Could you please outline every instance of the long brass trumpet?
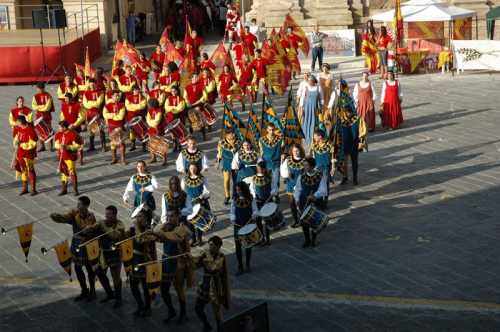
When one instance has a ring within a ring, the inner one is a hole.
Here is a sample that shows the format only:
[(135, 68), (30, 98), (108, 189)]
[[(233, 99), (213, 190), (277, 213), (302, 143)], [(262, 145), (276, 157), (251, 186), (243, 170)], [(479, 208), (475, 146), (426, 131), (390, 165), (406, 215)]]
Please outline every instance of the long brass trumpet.
[[(70, 238), (66, 238), (64, 239), (52, 246), (48, 248), (44, 247), (41, 247), (41, 251), (43, 255), (47, 255), (50, 250), (52, 250), (58, 245), (62, 242), (69, 239)], [(72, 238), (78, 235), (84, 231), (86, 230), (84, 229), (83, 229), (78, 232), (73, 234), (71, 237)]]
[(147, 262), (135, 265), (134, 270), (137, 271), (138, 271), (140, 267), (148, 265), (157, 263), (161, 263), (168, 260), (173, 259), (177, 259), (177, 258), (189, 255), (191, 253), (185, 253), (181, 254), (172, 256), (168, 256), (165, 258), (157, 260)]
[(147, 231), (140, 233), (125, 239), (114, 243), (114, 244), (111, 245), (111, 249), (114, 250), (116, 250), (120, 244), (121, 244), (131, 239), (137, 238), (138, 237), (149, 232), (151, 230), (147, 230)]
[(77, 248), (75, 249), (78, 253), (81, 249), (81, 247), (83, 247), (87, 245), (89, 243), (102, 237), (111, 233), (115, 231), (116, 230), (111, 230), (107, 232), (106, 232), (95, 237), (77, 246)]
[(50, 216), (46, 216), (48, 217), (45, 217), (29, 222), (25, 224), (14, 226), (7, 228), (1, 227), (0, 230), (1, 234), (5, 236), (6, 234), (7, 233), (11, 231), (16, 229), (17, 227), (28, 224), (32, 224), (37, 223), (39, 222), (47, 219), (51, 217)]

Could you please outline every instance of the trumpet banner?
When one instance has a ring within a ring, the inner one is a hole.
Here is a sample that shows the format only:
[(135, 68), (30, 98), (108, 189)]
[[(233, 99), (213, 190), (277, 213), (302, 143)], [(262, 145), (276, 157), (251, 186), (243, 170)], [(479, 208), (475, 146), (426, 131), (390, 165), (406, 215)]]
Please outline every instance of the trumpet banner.
[(29, 224), (22, 225), (17, 227), (17, 230), (19, 237), (20, 244), (24, 253), (26, 260), (27, 263), (28, 261), (28, 256), (32, 239), (33, 231), (33, 223), (29, 223)]
[(162, 276), (162, 264), (159, 262), (155, 262), (157, 263), (152, 263), (145, 266), (146, 274), (146, 282), (149, 292), (152, 297), (160, 292), (160, 288)]
[(98, 239), (96, 239), (86, 244), (85, 247), (87, 254), (88, 261), (94, 271), (97, 269), (99, 262), (100, 252), (100, 248)]
[(127, 240), (121, 243), (120, 246), (120, 254), (126, 274), (130, 272), (132, 267), (133, 249), (133, 239), (127, 239)]
[(68, 240), (65, 240), (54, 247), (57, 257), (59, 263), (69, 276), (71, 281), (71, 275), (72, 271), (71, 269), (72, 255), (69, 248)]

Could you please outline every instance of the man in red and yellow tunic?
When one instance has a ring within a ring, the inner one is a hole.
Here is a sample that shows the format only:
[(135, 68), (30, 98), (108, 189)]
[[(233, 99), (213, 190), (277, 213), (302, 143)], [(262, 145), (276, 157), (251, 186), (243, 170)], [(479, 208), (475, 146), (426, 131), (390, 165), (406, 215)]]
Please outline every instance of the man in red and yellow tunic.
[(159, 79), (160, 87), (165, 93), (169, 94), (171, 93), (171, 89), (175, 86), (179, 86), (180, 84), (180, 75), (179, 71), (171, 71), (169, 66), (168, 65), (164, 65), (162, 72), (160, 75)]
[[(95, 82), (92, 78), (89, 82), (88, 90), (84, 92), (82, 104), (85, 109), (85, 114), (87, 126), (87, 129), (89, 133), (89, 147), (87, 151), (91, 151), (95, 150), (95, 134), (99, 132), (103, 153), (106, 149), (105, 132), (99, 124), (102, 119), (102, 110), (104, 102), (104, 91), (98, 89)], [(99, 128), (97, 130), (93, 128)]]
[(73, 81), (76, 86), (77, 86), (78, 92), (78, 99), (80, 102), (83, 98), (84, 91), (85, 92), (88, 88), (88, 82), (81, 68), (80, 67), (76, 67), (76, 71), (74, 81)]
[(59, 161), (58, 170), (61, 174), (61, 191), (58, 196), (61, 196), (67, 194), (67, 187), (69, 179), (72, 183), (75, 196), (79, 196), (76, 166), (77, 155), (82, 148), (83, 142), (81, 137), (76, 130), (72, 129), (67, 121), (62, 121), (59, 123), (60, 129), (55, 136), (55, 141), (56, 149), (58, 149), (58, 155)]
[(162, 50), (160, 45), (157, 45), (155, 50), (151, 55), (149, 62), (150, 61), (153, 72), (153, 76), (155, 81), (156, 81), (161, 73), (165, 60), (165, 54)]
[(104, 76), (104, 70), (102, 67), (98, 67), (96, 70), (95, 81), (96, 90), (98, 90), (102, 92), (103, 93), (105, 93), (106, 90), (109, 84), (109, 83), (108, 79)]
[(262, 52), (259, 48), (255, 51), (256, 57), (251, 61), (250, 66), (254, 73), (253, 77), (252, 84), (260, 89), (261, 85), (263, 88), (263, 93), (267, 95), (268, 91), (267, 66), (271, 64), (271, 61), (262, 57)]
[(135, 75), (137, 79), (139, 86), (143, 86), (145, 81), (147, 85), (149, 73), (151, 70), (151, 64), (145, 57), (143, 53), (139, 53), (139, 60), (138, 62), (134, 64), (135, 71)]
[(236, 91), (238, 87), (238, 83), (235, 76), (231, 72), (229, 65), (224, 65), (223, 72), (219, 75), (218, 82), (218, 92), (222, 103), (229, 102), (231, 103), (233, 98), (232, 94), (235, 89)]
[(192, 30), (190, 36), (187, 36), (185, 45), (186, 53), (187, 56), (192, 55), (193, 59), (197, 59), (200, 55), (200, 48), (203, 43), (203, 38), (199, 37), (196, 30)]
[(250, 32), (250, 28), (249, 26), (245, 26), (245, 32), (244, 36), (243, 41), (251, 57), (252, 56), (253, 58), (256, 49), (258, 45), (258, 41), (256, 36)]
[(123, 93), (126, 97), (131, 94), (134, 87), (137, 86), (137, 80), (132, 74), (132, 68), (128, 65), (125, 66), (125, 71), (124, 75), (121, 75), (117, 81), (119, 90)]
[(118, 60), (115, 65), (113, 69), (112, 70), (111, 77), (117, 81), (118, 81), (121, 76), (125, 74), (124, 65), (123, 61), (122, 60)]
[[(183, 96), (188, 108), (194, 108), (191, 110), (189, 110), (187, 115), (189, 119), (190, 123), (190, 130), (191, 132), (197, 128), (202, 131), (203, 139), (204, 141), (206, 138), (206, 127), (205, 123), (202, 118), (201, 112), (201, 108), (207, 99), (203, 85), (202, 81), (199, 79), (197, 74), (193, 74), (190, 84), (186, 85)], [(199, 123), (194, 123), (194, 121), (199, 121)], [(190, 111), (193, 115), (189, 115)]]
[(184, 125), (186, 116), (185, 112), (186, 106), (186, 102), (182, 96), (180, 96), (180, 92), (178, 87), (174, 87), (172, 90), (172, 93), (166, 100), (164, 108), (165, 108), (165, 124), (169, 123), (175, 119), (179, 119)]
[(23, 195), (28, 193), (28, 179), (31, 187), (31, 195), (33, 196), (37, 194), (36, 187), (36, 175), (34, 167), (34, 163), (36, 155), (36, 149), (38, 137), (32, 125), (28, 123), (26, 119), (23, 115), (18, 115), (16, 122), (16, 134), (13, 141), (14, 147), (17, 149), (15, 153), (15, 160), (13, 160), (13, 167), (16, 171), (16, 178), (20, 175), (22, 184), (22, 190), (19, 195)]
[(148, 93), (147, 97), (148, 101), (152, 99), (156, 99), (158, 102), (160, 107), (164, 108), (164, 104), (166, 99), (166, 93), (161, 89), (160, 84), (159, 82), (155, 81), (152, 88)]
[(125, 134), (123, 130), (124, 123), (125, 121), (126, 111), (124, 103), (120, 101), (121, 97), (120, 91), (116, 90), (113, 93), (113, 101), (105, 105), (103, 112), (103, 116), (105, 120), (108, 127), (108, 134), (110, 138), (110, 142), (112, 158), (111, 164), (117, 163), (116, 154), (116, 150), (119, 146), (120, 150), (121, 161), (125, 166), (127, 163), (125, 157), (125, 146), (124, 142), (125, 138)]
[(175, 49), (183, 58), (186, 54), (186, 50), (183, 45), (182, 41), (179, 40), (175, 42)]
[(209, 69), (211, 73), (215, 73), (214, 72), (216, 68), (215, 64), (209, 59), (208, 54), (204, 52), (202, 55), (202, 59), (200, 62), (200, 70)]
[[(80, 104), (77, 99), (77, 97), (73, 97), (71, 94), (67, 93), (65, 97), (65, 101), (61, 104), (60, 121), (65, 121), (68, 125), (70, 129), (76, 131), (78, 134), (81, 130), (81, 127), (85, 119), (83, 111)], [(77, 152), (80, 158), (80, 164), (83, 165), (83, 142), (82, 145), (82, 149)]]
[[(42, 118), (50, 132), (52, 129), (52, 117), (51, 113), (54, 112), (54, 105), (52, 97), (49, 93), (45, 91), (45, 84), (42, 82), (38, 82), (36, 86), (37, 86), (37, 93), (33, 96), (32, 103), (32, 108), (36, 113), (35, 118), (37, 119)], [(45, 146), (42, 141), (38, 152), (45, 151)], [(50, 150), (53, 151), (53, 139), (50, 142)]]
[(301, 71), (300, 64), (298, 57), (298, 48), (302, 43), (302, 39), (294, 33), (291, 27), (288, 27), (286, 36), (280, 42), (281, 46), (285, 49), (289, 62), (291, 65), (291, 71), (293, 75), (300, 74)]
[(213, 77), (211, 72), (209, 68), (202, 69), (201, 82), (203, 86), (204, 91), (204, 95), (206, 95), (206, 100), (204, 101), (208, 103), (212, 106), (215, 102), (217, 97), (217, 87), (215, 79)]
[[(135, 117), (139, 117), (144, 118), (147, 105), (147, 100), (145, 96), (141, 92), (138, 86), (134, 86), (133, 89), (132, 94), (128, 95), (125, 100), (126, 115), (126, 119), (129, 124)], [(135, 144), (136, 140), (136, 135), (132, 127), (129, 133), (129, 137), (131, 144), (130, 151), (134, 151), (136, 148)], [(145, 150), (146, 146), (143, 142), (143, 149)]]
[[(146, 116), (146, 120), (148, 127), (148, 133), (149, 137), (158, 136), (162, 136), (164, 131), (163, 120), (164, 110), (161, 108), (157, 99), (150, 99), (148, 102), (148, 108)], [(156, 162), (156, 156), (154, 153), (150, 152), (151, 157), (150, 162), (152, 163)], [(163, 161), (162, 165), (166, 165), (167, 159), (167, 154), (162, 155)]]
[(71, 76), (67, 74), (67, 75), (64, 76), (64, 81), (58, 85), (57, 96), (61, 103), (64, 102), (66, 94), (69, 93), (74, 96), (78, 96), (78, 91), (79, 93), (78, 87), (74, 82)]
[(120, 95), (120, 101), (123, 101), (123, 95), (121, 92), (118, 88), (118, 84), (115, 80), (111, 80), (105, 93), (105, 104), (107, 104), (113, 102), (113, 95), (115, 91), (119, 91), (118, 92)]
[(18, 127), (17, 124), (17, 120), (20, 115), (24, 116), (27, 122), (31, 125), (32, 125), (32, 110), (24, 105), (24, 97), (20, 96), (16, 98), (16, 107), (12, 108), (9, 114), (9, 123), (12, 129), (12, 137), (14, 138), (16, 135), (16, 131)]

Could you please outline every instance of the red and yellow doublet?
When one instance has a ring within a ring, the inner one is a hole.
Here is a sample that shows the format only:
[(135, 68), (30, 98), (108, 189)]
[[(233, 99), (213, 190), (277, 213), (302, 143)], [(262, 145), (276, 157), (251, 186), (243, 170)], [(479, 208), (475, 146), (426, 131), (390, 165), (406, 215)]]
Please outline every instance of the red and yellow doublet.
[(197, 103), (203, 103), (204, 101), (204, 87), (201, 81), (199, 81), (195, 84), (191, 83), (189, 84), (185, 87), (183, 96), (185, 100), (189, 105), (193, 105)]
[(32, 103), (32, 108), (36, 113), (36, 119), (42, 117), (50, 129), (51, 127), (51, 122), (52, 118), (51, 113), (54, 112), (54, 108), (52, 96), (46, 92), (38, 93), (33, 96)]
[(28, 181), (29, 172), (34, 172), (34, 160), (36, 156), (36, 149), (38, 138), (33, 126), (30, 125), (25, 128), (19, 127), (16, 131), (16, 135), (14, 138), (14, 144), (16, 147), (18, 143), (19, 144), (16, 155), (15, 167), (17, 175), (21, 174), (21, 180), (24, 182)]
[(17, 126), (16, 122), (19, 116), (19, 115), (23, 115), (26, 118), (27, 122), (31, 124), (33, 122), (32, 115), (32, 111), (29, 107), (24, 106), (20, 108), (16, 107), (12, 109), (11, 110), (9, 114), (9, 123), (12, 129), (12, 135), (13, 139), (16, 135), (16, 132), (19, 127)]
[(78, 94), (80, 101), (83, 97), (84, 92), (87, 91), (88, 87), (88, 83), (84, 77), (75, 76), (74, 83), (77, 86)]
[(137, 79), (141, 82), (143, 81), (147, 81), (148, 79), (149, 72), (151, 71), (151, 65), (149, 61), (148, 60), (144, 60), (139, 62), (134, 65)]
[(158, 100), (160, 107), (163, 107), (166, 99), (166, 95), (164, 91), (160, 89), (153, 89), (155, 90), (150, 90), (147, 96), (147, 100), (154, 99)]
[(72, 176), (76, 176), (76, 161), (78, 156), (78, 152), (81, 148), (83, 144), (83, 141), (80, 135), (74, 130), (69, 129), (64, 131), (58, 131), (55, 135), (54, 142), (55, 140), (55, 146), (58, 151), (59, 164), (58, 166), (61, 173), (61, 181), (64, 183), (68, 182), (68, 178)]
[(72, 82), (69, 85), (64, 82), (63, 82), (59, 84), (57, 92), (57, 96), (60, 101), (64, 101), (65, 99), (65, 95), (68, 93), (72, 95), (72, 97), (74, 97), (78, 96), (78, 86)]
[(86, 118), (89, 122), (91, 120), (96, 116), (100, 116), (103, 103), (104, 103), (104, 95), (101, 90), (94, 90), (90, 91), (86, 91), (83, 96), (83, 100), (82, 102), (84, 107), (86, 111)]
[(219, 77), (218, 89), (220, 97), (222, 102), (225, 102), (231, 100), (232, 98), (231, 99), (232, 90), (236, 88), (237, 87), (237, 83), (236, 79), (232, 73), (222, 73)]
[(135, 94), (131, 94), (126, 97), (125, 103), (126, 113), (126, 118), (129, 122), (135, 117), (140, 116), (144, 116), (144, 112), (146, 108), (147, 104), (147, 99), (141, 94), (133, 95)]
[(146, 120), (148, 127), (148, 134), (151, 136), (155, 136), (162, 135), (163, 133), (163, 127), (162, 123), (163, 113), (163, 109), (161, 108), (149, 108), (146, 115)]
[(185, 114), (184, 110), (186, 109), (186, 103), (183, 97), (179, 96), (169, 96), (165, 103), (165, 117), (164, 121), (166, 125), (174, 119), (178, 118), (184, 123)]
[(166, 73), (162, 73), (159, 78), (160, 88), (167, 93), (170, 93), (172, 88), (175, 86), (179, 86), (180, 80), (180, 73), (177, 71), (167, 74)]
[(132, 93), (133, 88), (136, 84), (137, 86), (137, 81), (135, 77), (131, 76), (127, 76), (125, 73), (125, 75), (121, 75), (117, 81), (119, 90), (126, 95)]
[(68, 103), (64, 102), (61, 107), (60, 120), (60, 121), (64, 121), (68, 122), (68, 124), (76, 128), (83, 124), (84, 120), (84, 116), (79, 103), (78, 102), (72, 103)]
[(217, 86), (215, 80), (210, 76), (204, 77), (206, 76), (202, 76), (201, 79), (201, 83), (203, 86), (204, 91), (203, 92), (205, 97), (204, 101), (207, 102), (212, 105), (215, 103), (217, 96)]
[(125, 104), (120, 102), (118, 103), (111, 102), (106, 105), (103, 110), (103, 116), (107, 124), (108, 128), (108, 132), (111, 133), (117, 128), (123, 128), (126, 113)]

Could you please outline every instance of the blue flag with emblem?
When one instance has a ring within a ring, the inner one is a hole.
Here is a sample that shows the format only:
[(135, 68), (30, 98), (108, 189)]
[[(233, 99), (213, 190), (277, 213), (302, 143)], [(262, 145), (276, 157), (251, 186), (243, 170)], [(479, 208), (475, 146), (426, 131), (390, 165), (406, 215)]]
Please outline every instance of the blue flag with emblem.
[(283, 127), (283, 136), (285, 147), (289, 147), (293, 143), (301, 145), (304, 137), (301, 127), (298, 121), (297, 115), (293, 103), (292, 93), (292, 89), (290, 89), (288, 97), (287, 111), (282, 114), (281, 122)]
[(246, 127), (244, 123), (238, 113), (233, 110), (228, 103), (224, 103), (224, 108), (223, 120), (224, 126), (224, 131), (231, 130), (235, 133), (236, 137), (242, 142), (245, 138), (247, 133)]

